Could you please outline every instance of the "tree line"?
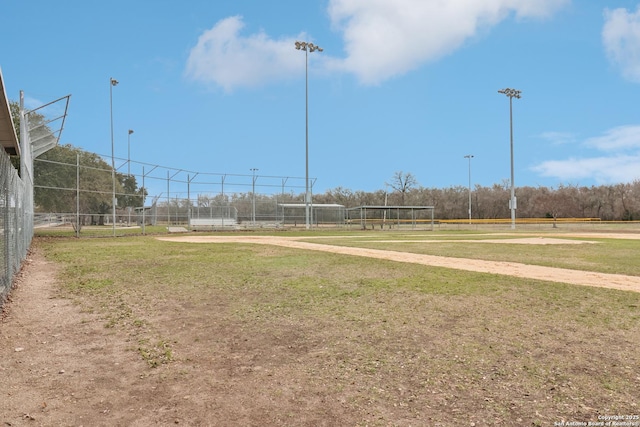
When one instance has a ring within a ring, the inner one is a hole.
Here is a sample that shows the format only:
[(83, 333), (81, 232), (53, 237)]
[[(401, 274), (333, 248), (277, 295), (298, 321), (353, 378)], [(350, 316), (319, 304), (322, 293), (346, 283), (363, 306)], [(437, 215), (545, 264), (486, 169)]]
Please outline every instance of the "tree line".
[[(515, 188), (518, 202), (517, 218), (596, 218), (606, 221), (623, 221), (640, 220), (640, 180), (628, 183), (594, 186), (563, 185), (553, 188), (524, 186)], [(313, 196), (313, 204), (338, 204), (350, 208), (362, 206), (433, 206), (436, 219), (468, 219), (469, 197), (469, 188), (464, 186), (454, 186), (446, 188), (429, 188), (421, 186), (412, 173), (395, 172), (383, 189), (371, 192), (352, 190), (341, 186)], [(189, 206), (205, 207), (226, 206), (231, 200), (241, 216), (248, 216), (254, 200), (258, 217), (269, 215), (278, 203), (304, 203), (304, 193), (297, 194), (289, 193), (273, 195), (259, 194), (246, 193), (198, 195), (196, 200), (170, 201), (176, 209), (181, 208), (185, 213)], [(471, 190), (472, 219), (499, 219), (510, 218), (509, 200), (510, 196), (510, 183), (506, 181), (490, 186), (475, 185)]]
[(102, 225), (106, 214), (112, 212), (112, 198), (115, 184), (116, 205), (118, 209), (139, 207), (143, 205), (147, 193), (146, 189), (139, 187), (135, 176), (115, 171), (112, 176), (112, 167), (98, 155), (67, 144), (55, 147), (40, 156), (34, 163), (34, 204), (37, 212), (69, 213), (78, 211), (81, 215), (82, 226), (88, 223)]
[[(517, 207), (517, 216), (521, 218), (597, 218), (608, 221), (621, 220), (640, 220), (640, 180), (634, 182), (595, 186), (561, 185), (555, 188), (526, 186), (516, 187)], [(427, 188), (420, 185), (412, 174), (400, 171), (395, 173), (387, 185), (388, 189), (383, 189), (373, 192), (354, 191), (341, 187), (314, 196), (314, 203), (338, 203), (349, 207), (367, 205), (434, 206), (437, 219), (459, 219), (468, 218), (469, 198), (469, 187), (455, 186), (444, 188)], [(508, 204), (510, 197), (510, 185), (508, 180), (488, 187), (479, 185), (472, 186), (471, 197), (472, 219), (484, 219), (509, 218), (511, 213)]]

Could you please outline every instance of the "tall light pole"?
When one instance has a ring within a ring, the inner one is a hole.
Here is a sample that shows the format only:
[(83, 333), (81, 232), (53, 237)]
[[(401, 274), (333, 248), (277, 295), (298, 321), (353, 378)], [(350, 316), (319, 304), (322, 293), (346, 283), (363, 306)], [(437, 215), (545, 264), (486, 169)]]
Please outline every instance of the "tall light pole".
[(517, 207), (517, 203), (515, 194), (514, 179), (514, 166), (513, 143), (513, 125), (512, 102), (512, 98), (521, 98), (521, 91), (519, 90), (508, 88), (498, 90), (498, 93), (504, 94), (509, 97), (510, 117), (510, 140), (511, 174), (511, 193), (509, 205), (511, 212), (511, 229), (515, 229), (515, 212)]
[(134, 133), (134, 131), (130, 129), (128, 131), (128, 162), (127, 160), (128, 168), (128, 176), (132, 175), (130, 173), (130, 135)]
[(118, 81), (111, 77), (110, 80), (110, 107), (111, 129), (111, 150), (112, 172), (112, 225), (113, 235), (115, 238), (116, 208), (115, 183), (115, 169), (114, 146), (113, 116), (112, 89), (112, 88), (118, 84)]
[(255, 172), (259, 170), (256, 168), (251, 168), (250, 170), (251, 170), (253, 175), (252, 182), (252, 225), (255, 226), (255, 185), (256, 179)]
[(308, 132), (308, 53), (316, 51), (323, 52), (322, 48), (312, 43), (301, 41), (295, 41), (295, 49), (305, 51), (305, 122), (306, 126), (305, 149), (305, 220), (306, 228), (310, 229), (310, 204), (311, 198), (309, 190), (309, 155)]
[(475, 156), (470, 154), (469, 155), (465, 155), (464, 158), (467, 158), (469, 161), (468, 171), (469, 183), (468, 190), (469, 188), (469, 202), (468, 206), (469, 224), (471, 224), (472, 218), (472, 209), (471, 204), (472, 200), (471, 193), (471, 159)]
[[(128, 131), (128, 155), (127, 159), (128, 173), (128, 178), (132, 177), (131, 176), (130, 169), (130, 135), (134, 133), (134, 131), (130, 129)], [(131, 206), (127, 206), (128, 216), (127, 226), (130, 226), (131, 212), (132, 208)]]

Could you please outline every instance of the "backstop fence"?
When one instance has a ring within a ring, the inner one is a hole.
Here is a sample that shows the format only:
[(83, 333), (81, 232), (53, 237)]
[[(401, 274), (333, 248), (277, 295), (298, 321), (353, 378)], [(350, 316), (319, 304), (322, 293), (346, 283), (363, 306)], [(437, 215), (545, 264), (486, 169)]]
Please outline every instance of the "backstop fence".
[[(205, 230), (239, 228), (305, 227), (304, 178), (279, 176), (201, 173), (188, 171), (116, 158), (115, 175), (106, 156), (85, 152), (68, 146), (54, 154), (34, 159), (34, 191), (38, 206), (35, 218), (35, 227), (61, 230), (73, 228), (78, 236), (103, 235), (112, 231), (114, 235), (131, 234), (130, 228), (138, 227), (142, 233), (148, 232), (147, 226), (182, 227), (188, 230)], [(343, 205), (310, 203), (311, 224), (316, 227), (345, 225), (346, 211)]]
[[(116, 235), (169, 231), (199, 231), (256, 228), (307, 228), (304, 178), (241, 174), (202, 173), (137, 162), (127, 159), (115, 158), (115, 174), (106, 156), (85, 152), (68, 146), (53, 155), (35, 159), (34, 188), (39, 207), (35, 218), (36, 228), (48, 228), (51, 233), (74, 230), (77, 236)], [(434, 229), (433, 206), (365, 206), (354, 208), (332, 203), (314, 203), (313, 196), (309, 203), (309, 226), (313, 228), (341, 227), (361, 229), (373, 228), (390, 229)], [(148, 226), (161, 227), (150, 230)]]

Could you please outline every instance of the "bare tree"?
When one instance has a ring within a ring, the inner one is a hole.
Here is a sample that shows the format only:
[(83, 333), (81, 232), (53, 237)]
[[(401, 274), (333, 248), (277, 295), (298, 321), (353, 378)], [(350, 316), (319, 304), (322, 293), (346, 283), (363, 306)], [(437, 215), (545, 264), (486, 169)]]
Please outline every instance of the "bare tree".
[(404, 173), (401, 171), (396, 171), (393, 176), (390, 183), (387, 184), (400, 194), (401, 198), (401, 205), (405, 205), (405, 199), (408, 192), (413, 188), (418, 185), (417, 179), (415, 177), (412, 173)]
[(564, 209), (567, 207), (561, 191), (545, 187), (538, 188), (535, 196), (533, 199), (533, 204), (538, 208), (540, 213), (537, 215), (553, 219), (553, 228), (558, 227), (556, 222), (558, 217), (563, 215)]
[(340, 204), (349, 207), (355, 206), (354, 198), (355, 198), (354, 194), (352, 190), (341, 187), (337, 187), (326, 192), (329, 197), (328, 202)]
[(615, 185), (613, 188), (614, 195), (615, 193), (614, 217), (624, 220), (628, 220), (632, 219), (632, 215), (629, 208), (629, 202), (628, 197), (630, 192), (631, 186), (628, 184), (624, 184), (620, 183)]

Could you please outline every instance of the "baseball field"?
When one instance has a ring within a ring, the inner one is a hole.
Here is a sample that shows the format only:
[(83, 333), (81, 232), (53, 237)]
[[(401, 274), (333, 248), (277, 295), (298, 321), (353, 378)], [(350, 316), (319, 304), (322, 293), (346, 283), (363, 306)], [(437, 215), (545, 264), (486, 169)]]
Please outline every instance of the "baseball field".
[(37, 237), (27, 263), (5, 308), (0, 326), (0, 422), (12, 426), (41, 425), (410, 426), (547, 426), (607, 422), (615, 418), (640, 425), (638, 402), (640, 394), (640, 233), (633, 230), (587, 230), (483, 231), (478, 229), (446, 232), (379, 231), (292, 231), (170, 234), (88, 239)]

